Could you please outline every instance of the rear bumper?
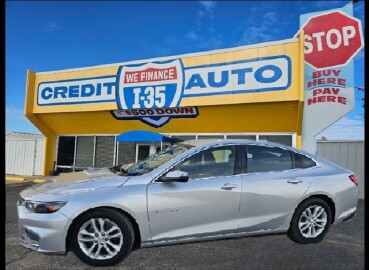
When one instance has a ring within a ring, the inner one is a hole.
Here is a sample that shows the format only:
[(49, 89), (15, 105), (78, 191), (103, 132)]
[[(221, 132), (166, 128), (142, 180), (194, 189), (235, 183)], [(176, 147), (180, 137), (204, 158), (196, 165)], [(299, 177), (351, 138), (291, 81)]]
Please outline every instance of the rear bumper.
[(357, 186), (352, 184), (349, 188), (343, 189), (339, 192), (338, 192), (334, 198), (335, 205), (336, 209), (335, 208), (336, 212), (334, 224), (340, 223), (341, 222), (346, 221), (354, 217), (355, 213), (356, 213), (359, 201), (359, 190)]
[(350, 214), (346, 217), (342, 219), (342, 223), (343, 222), (350, 220), (355, 216), (356, 212), (355, 210), (354, 212)]
[(353, 206), (355, 207), (352, 207), (345, 211), (341, 212), (340, 212), (339, 216), (335, 218), (334, 224), (337, 224), (348, 220), (353, 218), (357, 210), (357, 205)]

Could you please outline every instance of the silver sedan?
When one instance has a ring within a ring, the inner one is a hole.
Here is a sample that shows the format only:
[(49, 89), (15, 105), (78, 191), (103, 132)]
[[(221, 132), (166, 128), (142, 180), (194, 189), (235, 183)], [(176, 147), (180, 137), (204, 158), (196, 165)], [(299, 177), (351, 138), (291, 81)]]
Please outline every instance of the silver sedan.
[(23, 246), (44, 253), (65, 253), (71, 249), (85, 263), (96, 266), (116, 265), (135, 248), (157, 245), (275, 233), (286, 233), (293, 241), (303, 244), (316, 243), (321, 241), (331, 225), (350, 219), (356, 212), (359, 192), (357, 178), (354, 173), (317, 156), (290, 147), (264, 142), (222, 140), (209, 143), (190, 142), (173, 145), (152, 156), (125, 169), (118, 175), (107, 169), (94, 169), (57, 176), (41, 184), (35, 185), (21, 192), (18, 207), (20, 241)]

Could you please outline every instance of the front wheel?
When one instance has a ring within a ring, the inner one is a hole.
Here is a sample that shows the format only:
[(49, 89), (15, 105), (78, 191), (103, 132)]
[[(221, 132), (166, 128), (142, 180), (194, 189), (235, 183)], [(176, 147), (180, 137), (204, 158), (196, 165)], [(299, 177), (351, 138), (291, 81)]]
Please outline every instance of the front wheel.
[(331, 221), (331, 211), (329, 206), (324, 200), (317, 198), (311, 198), (301, 203), (294, 213), (288, 233), (289, 237), (294, 241), (302, 244), (319, 243), (323, 239), (329, 228)]
[(131, 251), (134, 240), (134, 230), (132, 225), (128, 218), (123, 214), (115, 210), (106, 208), (101, 208), (89, 212), (79, 218), (73, 225), (70, 237), (71, 245), (73, 250), (79, 259), (88, 264), (94, 266), (104, 266), (115, 265), (124, 259)]

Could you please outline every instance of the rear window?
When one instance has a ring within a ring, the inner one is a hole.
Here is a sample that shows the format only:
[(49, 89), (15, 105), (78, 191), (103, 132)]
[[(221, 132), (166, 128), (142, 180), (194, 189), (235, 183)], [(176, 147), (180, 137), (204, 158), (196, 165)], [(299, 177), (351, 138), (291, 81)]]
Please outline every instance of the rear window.
[(316, 166), (316, 163), (310, 158), (304, 155), (298, 154), (299, 153), (294, 153), (295, 161), (295, 168), (308, 168)]
[(250, 173), (261, 172), (280, 171), (292, 169), (292, 160), (290, 152), (276, 147), (268, 147), (264, 146), (248, 145), (246, 148), (247, 172)]

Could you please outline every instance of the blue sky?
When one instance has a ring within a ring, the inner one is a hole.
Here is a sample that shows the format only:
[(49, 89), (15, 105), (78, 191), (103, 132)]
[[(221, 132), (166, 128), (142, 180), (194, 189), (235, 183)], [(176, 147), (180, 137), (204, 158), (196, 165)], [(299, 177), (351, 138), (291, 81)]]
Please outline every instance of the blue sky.
[[(26, 70), (30, 69), (37, 72), (101, 65), (150, 58), (205, 51), (286, 39), (294, 37), (299, 28), (299, 16), (303, 14), (343, 7), (349, 1), (262, 1), (224, 2), (220, 1), (144, 2), (61, 1), (55, 2), (40, 1), (34, 2), (6, 1), (6, 131), (16, 131), (40, 133), (37, 128), (23, 116), (26, 80)], [(356, 91), (356, 108), (317, 137), (325, 136), (329, 139), (364, 139), (364, 110), (362, 106), (363, 91)], [(355, 86), (364, 88), (364, 48), (355, 58)], [(354, 5), (354, 16), (362, 21), (364, 27), (364, 2), (360, 1)]]

